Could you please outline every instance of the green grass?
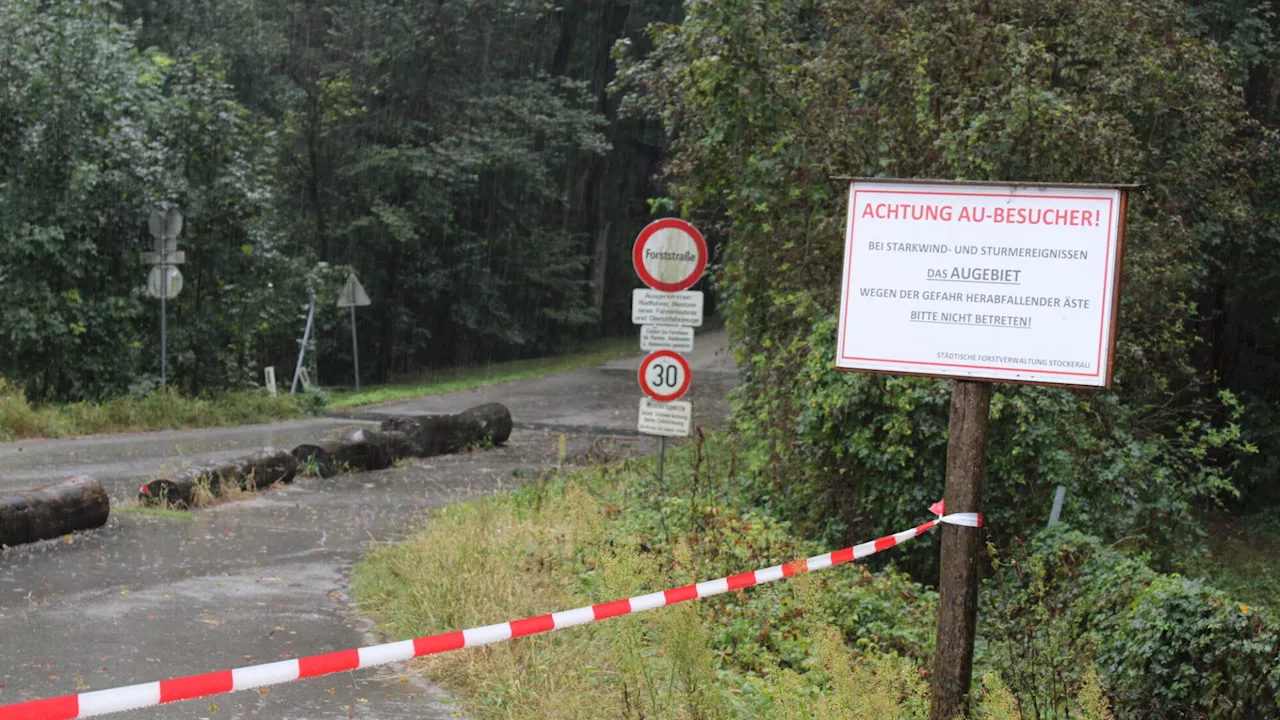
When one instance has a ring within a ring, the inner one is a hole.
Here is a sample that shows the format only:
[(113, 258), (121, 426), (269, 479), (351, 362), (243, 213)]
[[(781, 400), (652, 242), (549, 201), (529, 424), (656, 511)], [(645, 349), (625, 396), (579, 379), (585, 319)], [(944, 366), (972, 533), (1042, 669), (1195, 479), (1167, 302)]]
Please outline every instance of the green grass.
[(1205, 518), (1209, 531), (1207, 542), (1210, 552), (1192, 562), (1192, 572), (1204, 577), (1229, 596), (1254, 606), (1280, 610), (1280, 535), (1280, 519), (1270, 512), (1248, 515), (1215, 515)]
[(184, 397), (172, 389), (166, 393), (155, 393), (141, 399), (121, 398), (98, 403), (88, 402), (36, 406), (30, 403), (22, 392), (0, 379), (0, 441), (39, 437), (61, 437), (103, 433), (245, 425), (297, 418), (305, 414), (298, 397), (291, 396), (271, 397), (262, 391), (242, 391), (226, 393), (213, 399)]
[(364, 388), (358, 395), (346, 387), (330, 391), (329, 408), (336, 410), (424, 396), (464, 390), (556, 373), (589, 368), (627, 354), (639, 352), (635, 338), (603, 340), (589, 344), (579, 351), (563, 355), (498, 363), (486, 366), (451, 369), (425, 375), (413, 381)]
[(119, 514), (178, 520), (194, 520), (196, 516), (189, 512), (162, 507), (152, 507), (133, 504), (125, 504), (120, 506), (112, 508), (112, 512)]

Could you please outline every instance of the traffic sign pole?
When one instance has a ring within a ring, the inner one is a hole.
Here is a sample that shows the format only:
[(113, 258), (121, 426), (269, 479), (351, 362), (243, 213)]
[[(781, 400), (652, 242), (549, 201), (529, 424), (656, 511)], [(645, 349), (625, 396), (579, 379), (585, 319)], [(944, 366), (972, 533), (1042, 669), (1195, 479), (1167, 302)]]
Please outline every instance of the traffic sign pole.
[(167, 390), (167, 313), (166, 309), (167, 287), (167, 273), (162, 268), (161, 277), (161, 288), (160, 299), (161, 323), (160, 352), (161, 386), (162, 392)]
[(349, 305), (351, 326), (353, 350), (353, 358), (355, 381), (355, 390), (356, 394), (360, 394), (360, 377), (358, 357), (357, 327), (356, 325), (355, 304)]
[(658, 436), (658, 454), (656, 466), (656, 475), (660, 486), (663, 481), (664, 475), (665, 438), (665, 436)]
[[(143, 252), (143, 262), (154, 265), (148, 277), (148, 292), (153, 296), (160, 296), (160, 378), (162, 391), (167, 390), (167, 300), (171, 290), (175, 296), (181, 291), (181, 275), (175, 266), (185, 261), (184, 253), (176, 250), (176, 239), (183, 226), (183, 215), (177, 207), (170, 207), (166, 211), (154, 210), (148, 220), (149, 231), (155, 240), (155, 252)], [(176, 284), (171, 286), (170, 271)], [(153, 284), (157, 277), (158, 283)]]

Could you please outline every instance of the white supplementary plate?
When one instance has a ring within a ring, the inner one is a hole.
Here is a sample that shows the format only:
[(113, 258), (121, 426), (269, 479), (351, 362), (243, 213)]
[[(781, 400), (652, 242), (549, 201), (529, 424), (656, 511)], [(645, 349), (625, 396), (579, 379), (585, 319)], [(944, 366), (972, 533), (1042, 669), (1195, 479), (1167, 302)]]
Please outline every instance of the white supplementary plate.
[(836, 366), (841, 369), (975, 378), (1043, 384), (1108, 386), (1111, 375), (1110, 363), (1124, 202), (1120, 188), (853, 182), (849, 197)]
[(692, 352), (694, 343), (694, 331), (692, 327), (672, 325), (642, 325), (640, 344), (642, 350), (649, 351), (668, 349), (683, 353)]
[(645, 289), (634, 289), (633, 293), (632, 314), (632, 323), (640, 325), (675, 325), (693, 327), (701, 326), (703, 318), (704, 299), (702, 291), (667, 292)]
[(646, 398), (642, 398), (639, 406), (638, 429), (640, 433), (666, 437), (688, 437), (692, 426), (692, 403), (684, 401), (659, 402)]

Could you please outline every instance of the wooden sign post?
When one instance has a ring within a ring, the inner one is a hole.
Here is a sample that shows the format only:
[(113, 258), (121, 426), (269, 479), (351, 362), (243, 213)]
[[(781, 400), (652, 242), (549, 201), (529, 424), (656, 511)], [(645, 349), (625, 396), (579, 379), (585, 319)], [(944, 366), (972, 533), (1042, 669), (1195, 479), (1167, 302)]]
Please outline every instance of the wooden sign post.
[[(946, 513), (980, 513), (992, 382), (1003, 382), (1076, 387), (1109, 388), (1111, 384), (1127, 186), (967, 183), (870, 179), (853, 181), (850, 189), (836, 365), (840, 370), (953, 378), (944, 495)], [(983, 539), (981, 528), (944, 524), (941, 529), (938, 630), (929, 720), (948, 720), (965, 713), (971, 681)]]
[[(932, 685), (931, 720), (949, 719), (963, 713), (971, 682), (980, 571), (981, 529), (944, 524), (940, 527), (941, 545), (937, 639)], [(987, 382), (955, 381), (953, 388), (950, 410), (944, 499), (947, 512), (980, 512), (991, 389)]]

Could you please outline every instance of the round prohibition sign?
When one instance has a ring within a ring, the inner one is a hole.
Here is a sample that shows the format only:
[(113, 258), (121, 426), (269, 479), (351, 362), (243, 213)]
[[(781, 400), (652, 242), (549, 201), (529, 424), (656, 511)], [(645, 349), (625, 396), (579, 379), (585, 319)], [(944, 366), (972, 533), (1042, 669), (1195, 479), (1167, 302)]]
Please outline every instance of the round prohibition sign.
[(708, 258), (707, 245), (701, 233), (692, 224), (677, 218), (664, 218), (651, 223), (640, 232), (633, 248), (633, 265), (640, 279), (652, 289), (665, 292), (680, 292), (688, 289), (700, 280), (706, 269)]
[(677, 400), (687, 392), (691, 382), (691, 370), (686, 360), (679, 354), (670, 350), (661, 350), (649, 354), (641, 363), (638, 374), (639, 383), (643, 391), (655, 401), (666, 402)]

